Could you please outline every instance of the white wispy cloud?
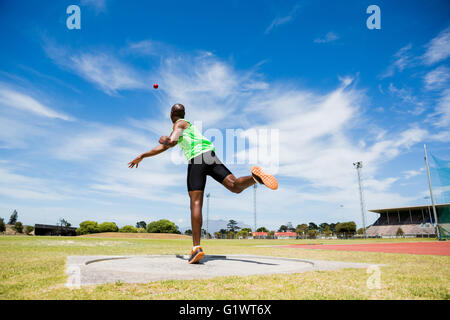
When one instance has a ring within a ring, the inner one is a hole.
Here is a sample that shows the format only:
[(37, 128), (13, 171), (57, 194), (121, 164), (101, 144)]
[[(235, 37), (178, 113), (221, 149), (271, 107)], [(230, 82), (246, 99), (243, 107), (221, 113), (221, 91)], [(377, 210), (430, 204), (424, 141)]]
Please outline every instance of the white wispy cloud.
[(322, 38), (318, 38), (314, 40), (314, 43), (327, 43), (335, 41), (339, 39), (339, 36), (333, 32), (329, 32)]
[(29, 140), (36, 139), (40, 139), (46, 135), (46, 129), (35, 125), (35, 124), (24, 121), (25, 120), (15, 119), (9, 114), (0, 116), (0, 149), (26, 149), (29, 145)]
[(152, 39), (147, 39), (140, 41), (134, 42), (130, 42), (126, 47), (121, 50), (123, 53), (130, 54), (142, 55), (147, 56), (154, 56), (158, 57), (170, 55), (170, 50), (172, 50), (171, 46), (168, 45), (159, 41), (156, 41)]
[(296, 17), (301, 6), (298, 4), (296, 4), (287, 15), (275, 18), (266, 29), (265, 31), (266, 35), (276, 28), (282, 25), (292, 22)]
[[(353, 89), (345, 90), (340, 88), (324, 96), (313, 94), (309, 92), (287, 93), (282, 97), (276, 92), (273, 97), (267, 96), (254, 103), (260, 111), (264, 110), (267, 121), (263, 126), (280, 129), (280, 174), (288, 176), (295, 176), (316, 186), (342, 189), (352, 185), (354, 177), (352, 163), (358, 159), (363, 160), (367, 165), (367, 171), (371, 174), (376, 174), (380, 163), (394, 158), (406, 149), (426, 136), (426, 131), (416, 128), (407, 129), (393, 138), (382, 139), (372, 144), (366, 143), (359, 146), (353, 142), (347, 132), (352, 129), (352, 124), (358, 123), (363, 95), (361, 91)], [(251, 109), (256, 112), (255, 106)]]
[(446, 87), (449, 87), (450, 73), (450, 69), (446, 66), (442, 65), (429, 72), (424, 76), (424, 80), (426, 89), (431, 90), (437, 90), (442, 89)]
[(446, 88), (442, 93), (441, 96), (438, 100), (435, 110), (435, 114), (432, 116), (437, 116), (437, 118), (434, 122), (435, 125), (439, 127), (443, 127), (448, 134), (450, 132), (449, 128), (450, 124), (450, 89)]
[(86, 54), (88, 53), (77, 56), (72, 56), (71, 60), (73, 63), (73, 70), (85, 79), (97, 85), (108, 94), (115, 93), (120, 90), (140, 89), (145, 88), (143, 81), (138, 79), (142, 77), (132, 68), (121, 62), (114, 57), (103, 53)]
[(58, 65), (73, 72), (87, 81), (92, 83), (104, 92), (110, 95), (116, 94), (122, 90), (144, 89), (149, 88), (144, 75), (129, 65), (123, 62), (111, 53), (97, 50), (71, 53), (71, 51), (59, 46), (53, 44), (49, 41), (45, 42), (44, 49), (49, 57)]
[(426, 109), (425, 104), (423, 101), (413, 94), (412, 90), (408, 88), (397, 88), (393, 83), (389, 83), (389, 92), (393, 95), (401, 99), (401, 104), (399, 112), (405, 112), (409, 113), (413, 115), (419, 115), (423, 113)]
[(411, 51), (412, 47), (412, 44), (408, 44), (400, 49), (395, 53), (393, 57), (393, 61), (389, 67), (379, 76), (381, 79), (391, 77), (395, 74), (396, 71), (403, 71), (404, 69), (412, 64), (414, 60), (410, 51)]
[(450, 26), (442, 31), (426, 45), (427, 49), (425, 53), (422, 57), (423, 61), (426, 65), (431, 65), (436, 63), (447, 59), (450, 55)]
[(50, 200), (54, 201), (67, 199), (67, 193), (63, 192), (60, 184), (56, 183), (51, 183), (49, 180), (35, 177), (31, 177), (27, 175), (18, 173), (7, 167), (14, 165), (11, 163), (5, 163), (3, 168), (0, 168), (0, 195), (5, 196), (9, 198), (20, 199), (45, 200)]
[(252, 71), (237, 71), (229, 64), (218, 59), (210, 53), (204, 51), (198, 55), (186, 55), (170, 56), (164, 60), (158, 73), (161, 74), (161, 80), (160, 87), (166, 95), (161, 112), (165, 120), (168, 116), (167, 105), (178, 101), (189, 107), (187, 116), (194, 120), (202, 120), (205, 126), (215, 125), (220, 122), (232, 123), (241, 116), (236, 112), (245, 100), (254, 93), (264, 91), (268, 86), (261, 76)]
[(409, 44), (408, 45), (400, 49), (394, 56), (396, 58), (394, 62), (395, 67), (399, 68), (398, 69), (398, 70), (403, 71), (407, 66), (410, 63), (411, 57), (409, 54), (410, 49), (411, 51), (412, 46), (413, 45)]
[[(436, 141), (446, 142), (450, 140), (450, 130), (446, 129), (450, 123), (450, 93), (448, 87), (450, 76), (450, 69), (445, 65), (441, 65), (423, 75), (424, 89), (438, 93), (433, 97), (419, 97), (414, 93), (412, 89), (404, 88), (399, 88), (392, 83), (389, 84), (389, 92), (402, 100), (400, 111), (402, 113), (405, 108), (408, 113), (415, 115), (419, 115), (427, 111), (429, 105), (433, 107), (426, 117), (426, 121), (431, 123), (437, 127), (444, 128), (438, 133), (430, 134), (429, 138)], [(403, 71), (405, 68), (430, 66), (447, 59), (450, 55), (450, 26), (440, 32), (437, 36), (430, 40), (426, 46), (426, 52), (422, 55), (418, 55), (414, 56), (411, 51), (412, 44), (402, 47), (394, 56), (393, 62), (380, 77), (381, 79), (393, 76), (396, 71)]]
[(55, 110), (49, 107), (32, 97), (26, 94), (20, 92), (7, 86), (0, 83), (0, 105), (4, 107), (10, 107), (36, 115), (43, 117), (65, 120), (68, 121), (73, 119), (69, 116)]
[(409, 179), (416, 176), (423, 174), (424, 168), (420, 168), (419, 170), (407, 170), (403, 172), (404, 176), (404, 179)]
[(432, 65), (445, 60), (450, 56), (450, 26), (442, 31), (425, 46), (426, 50), (424, 54), (420, 56), (414, 56), (412, 52), (413, 47), (411, 43), (399, 49), (393, 56), (393, 61), (389, 66), (379, 77), (382, 79), (392, 77), (397, 71), (401, 72), (407, 68), (423, 65)]

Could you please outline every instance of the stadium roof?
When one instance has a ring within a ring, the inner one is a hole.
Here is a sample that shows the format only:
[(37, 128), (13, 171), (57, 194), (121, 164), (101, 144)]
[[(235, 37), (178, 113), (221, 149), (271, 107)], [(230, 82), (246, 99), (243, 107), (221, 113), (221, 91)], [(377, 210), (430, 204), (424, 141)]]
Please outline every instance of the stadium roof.
[[(379, 214), (388, 212), (393, 211), (406, 211), (411, 209), (411, 210), (415, 209), (416, 210), (431, 208), (432, 206), (430, 203), (429, 205), (417, 206), (402, 207), (396, 208), (376, 209), (374, 209), (368, 210), (375, 213), (379, 213)], [(448, 204), (436, 204), (436, 207), (444, 207), (449, 206), (450, 208), (450, 203), (446, 203)]]

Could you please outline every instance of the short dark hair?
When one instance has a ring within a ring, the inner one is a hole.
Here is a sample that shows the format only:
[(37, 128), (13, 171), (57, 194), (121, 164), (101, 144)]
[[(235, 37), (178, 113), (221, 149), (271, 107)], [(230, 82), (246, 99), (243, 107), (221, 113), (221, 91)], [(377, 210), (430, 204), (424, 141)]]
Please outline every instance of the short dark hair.
[(185, 107), (181, 104), (177, 103), (172, 106), (171, 112), (172, 116), (180, 118), (184, 118), (185, 114)]

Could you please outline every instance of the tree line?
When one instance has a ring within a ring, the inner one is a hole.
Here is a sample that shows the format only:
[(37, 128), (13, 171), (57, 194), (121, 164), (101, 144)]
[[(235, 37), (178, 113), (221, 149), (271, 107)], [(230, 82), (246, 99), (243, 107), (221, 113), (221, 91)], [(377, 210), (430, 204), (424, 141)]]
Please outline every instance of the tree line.
[(361, 228), (357, 230), (356, 228), (356, 224), (353, 220), (348, 222), (326, 223), (322, 223), (318, 225), (313, 222), (298, 224), (295, 228), (290, 221), (285, 225), (281, 225), (277, 232), (287, 232), (289, 231), (298, 233), (299, 238), (306, 238), (313, 239), (319, 236), (323, 236), (328, 237), (335, 236), (345, 238), (354, 236), (356, 234), (363, 234), (364, 230)]
[[(99, 223), (95, 221), (89, 220), (81, 222), (79, 228), (76, 229), (77, 234), (80, 235), (95, 233), (112, 232), (137, 233), (164, 233), (181, 234), (178, 227), (172, 222), (166, 219), (163, 219), (151, 222), (147, 224), (145, 221), (138, 221), (135, 226), (130, 225), (126, 225), (120, 228), (119, 228), (115, 222), (107, 222)], [(34, 231), (34, 227), (30, 226), (24, 226), (18, 219), (18, 214), (17, 210), (14, 210), (7, 224), (3, 218), (0, 218), (0, 233), (4, 233), (6, 230), (6, 225), (11, 225), (13, 229), (18, 233), (30, 234)], [(67, 220), (60, 218), (56, 224), (59, 228), (63, 229), (71, 227), (71, 224)]]
[[(295, 227), (289, 222), (280, 226), (277, 230), (269, 230), (265, 227), (259, 227), (256, 232), (267, 232), (267, 238), (274, 238), (275, 232), (296, 232), (298, 238), (305, 239), (314, 239), (320, 236), (330, 237), (335, 236), (342, 238), (346, 238), (354, 236), (356, 234), (363, 234), (363, 228), (356, 230), (356, 223), (352, 221), (347, 222), (327, 223), (322, 223), (318, 225), (313, 222), (300, 224)], [(214, 233), (214, 237), (218, 239), (248, 238), (253, 231), (249, 228), (240, 228), (235, 220), (229, 220), (226, 229), (221, 229)], [(202, 229), (202, 236), (205, 237), (211, 238), (211, 234), (206, 234), (206, 230)], [(185, 235), (192, 235), (192, 230), (185, 230)]]
[(178, 227), (172, 222), (166, 219), (162, 219), (160, 220), (151, 222), (147, 224), (145, 221), (141, 221), (137, 222), (135, 226), (130, 225), (126, 225), (120, 228), (119, 228), (115, 222), (104, 222), (99, 224), (98, 222), (89, 220), (81, 222), (79, 228), (76, 229), (77, 234), (80, 235), (98, 233), (111, 232), (134, 233), (164, 233), (181, 234)]

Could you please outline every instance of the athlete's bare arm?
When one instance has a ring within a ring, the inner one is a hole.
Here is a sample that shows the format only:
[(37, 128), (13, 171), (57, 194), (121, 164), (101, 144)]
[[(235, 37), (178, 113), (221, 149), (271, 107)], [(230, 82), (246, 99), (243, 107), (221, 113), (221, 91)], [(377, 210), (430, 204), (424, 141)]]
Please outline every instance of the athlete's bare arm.
[(165, 136), (160, 137), (159, 141), (160, 145), (157, 146), (151, 150), (142, 154), (137, 157), (132, 161), (128, 163), (129, 168), (133, 168), (135, 165), (137, 169), (139, 164), (144, 158), (155, 156), (163, 152), (176, 145), (184, 129), (187, 129), (188, 123), (184, 121), (179, 121), (174, 124), (173, 131), (169, 137)]
[(128, 163), (129, 167), (129, 168), (133, 168), (135, 165), (137, 169), (139, 164), (144, 158), (154, 156), (163, 152), (170, 148), (169, 146), (166, 146), (162, 144), (160, 144), (151, 150), (140, 155), (130, 162)]
[(167, 146), (171, 147), (175, 146), (178, 142), (179, 139), (182, 134), (183, 130), (188, 129), (189, 125), (186, 121), (182, 120), (177, 122), (176, 122), (173, 127), (173, 131), (169, 137), (165, 136), (161, 137), (159, 142), (164, 145)]

